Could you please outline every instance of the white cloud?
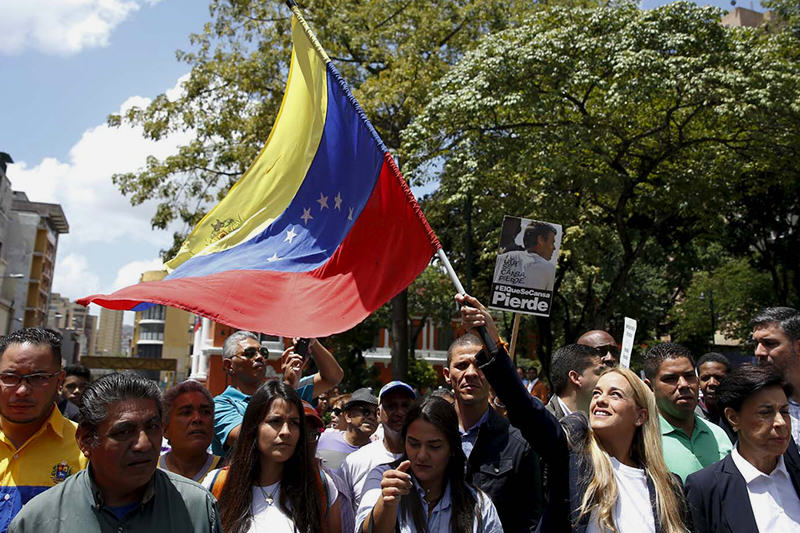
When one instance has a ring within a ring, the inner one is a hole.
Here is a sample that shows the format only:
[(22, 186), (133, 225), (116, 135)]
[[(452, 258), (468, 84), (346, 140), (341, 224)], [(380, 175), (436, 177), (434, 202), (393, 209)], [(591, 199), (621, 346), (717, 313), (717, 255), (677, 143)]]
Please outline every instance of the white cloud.
[(162, 270), (162, 262), (158, 259), (151, 260), (138, 260), (127, 263), (118, 270), (113, 286), (112, 290), (116, 290), (138, 283), (140, 277), (143, 272), (151, 270)]
[(107, 46), (112, 31), (121, 23), (144, 5), (155, 5), (159, 0), (0, 0), (0, 53), (13, 54), (31, 48), (50, 54), (67, 55), (76, 53), (86, 48)]
[[(155, 210), (155, 203), (151, 201), (135, 207), (119, 192), (110, 179), (114, 173), (135, 171), (143, 167), (148, 155), (163, 158), (174, 153), (178, 145), (186, 143), (192, 136), (192, 132), (177, 133), (158, 142), (145, 140), (139, 127), (124, 126), (114, 129), (104, 124), (88, 129), (71, 149), (66, 163), (54, 158), (47, 158), (32, 166), (23, 161), (8, 166), (7, 173), (13, 189), (25, 192), (31, 201), (57, 203), (61, 205), (69, 225), (69, 233), (60, 237), (52, 290), (73, 299), (96, 293), (106, 293), (137, 282), (142, 271), (161, 267), (156, 257), (158, 250), (172, 245), (171, 232), (151, 229), (150, 219)], [(145, 106), (150, 100), (140, 97), (130, 97), (121, 106), (122, 110), (134, 105)], [(173, 95), (186, 77), (182, 77), (170, 91)]]
[(62, 254), (58, 253), (54, 271), (53, 292), (57, 292), (64, 296), (73, 300), (86, 295), (97, 293), (100, 288), (100, 283), (99, 276), (92, 271), (89, 266), (89, 262), (85, 256), (76, 253)]
[[(165, 232), (151, 232), (149, 221), (155, 209), (155, 202), (148, 202), (134, 207), (117, 189), (110, 179), (114, 173), (132, 172), (144, 167), (147, 155), (163, 158), (176, 152), (177, 145), (186, 143), (192, 136), (192, 132), (177, 133), (157, 142), (144, 139), (141, 128), (124, 125), (116, 128), (103, 124), (87, 130), (69, 152), (69, 162), (62, 162), (54, 158), (46, 158), (33, 167), (23, 161), (9, 166), (7, 174), (15, 190), (23, 190), (32, 201), (61, 203), (70, 226), (70, 234), (78, 235), (83, 243), (111, 243), (123, 238), (140, 239), (156, 239), (159, 244), (165, 244)], [(141, 97), (131, 97), (120, 108), (126, 109), (133, 105), (144, 106), (150, 101)], [(175, 86), (182, 84), (183, 76)]]

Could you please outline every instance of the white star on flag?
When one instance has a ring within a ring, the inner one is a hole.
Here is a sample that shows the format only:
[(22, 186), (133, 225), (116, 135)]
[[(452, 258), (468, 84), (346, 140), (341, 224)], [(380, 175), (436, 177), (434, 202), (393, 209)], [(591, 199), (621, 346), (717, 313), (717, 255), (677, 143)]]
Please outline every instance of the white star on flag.
[(279, 260), (279, 258), (275, 252), (272, 256), (267, 259), (268, 262), (273, 262)]
[(320, 208), (321, 210), (327, 208), (328, 208), (327, 199), (328, 201), (328, 196), (324, 196), (321, 192), (320, 194), (320, 198), (316, 201), (320, 204)]
[(297, 234), (292, 227), (287, 232), (286, 238), (285, 238), (284, 242), (288, 241), (291, 244), (293, 241), (293, 237), (294, 239), (297, 235)]
[(304, 221), (304, 224), (307, 224), (308, 220), (313, 219), (313, 217), (311, 214), (311, 208), (303, 208), (303, 214), (300, 218)]
[(341, 210), (342, 199), (341, 194), (342, 193), (337, 193), (336, 197), (334, 198), (335, 202), (335, 207), (337, 210)]
[(353, 214), (354, 210), (351, 206), (351, 208), (349, 208), (348, 220), (351, 221), (353, 220)]

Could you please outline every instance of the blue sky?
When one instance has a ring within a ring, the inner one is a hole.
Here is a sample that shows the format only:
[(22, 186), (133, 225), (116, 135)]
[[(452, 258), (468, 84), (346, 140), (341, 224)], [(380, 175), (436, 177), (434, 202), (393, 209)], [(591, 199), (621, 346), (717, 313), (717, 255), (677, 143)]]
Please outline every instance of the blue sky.
[[(131, 105), (143, 105), (154, 96), (175, 89), (181, 76), (187, 74), (189, 68), (175, 59), (175, 50), (189, 48), (188, 34), (199, 31), (209, 18), (207, 1), (203, 0), (0, 0), (0, 69), (2, 112), (0, 151), (8, 152), (16, 162), (6, 171), (14, 189), (25, 191), (31, 200), (62, 203), (71, 231), (60, 239), (53, 290), (74, 299), (96, 292), (108, 292), (137, 281), (140, 271), (158, 266), (158, 251), (172, 243), (169, 231), (151, 231), (149, 221), (155, 209), (152, 203), (133, 208), (110, 182), (113, 172), (135, 171), (149, 154), (167, 156), (185, 136), (157, 144), (144, 141), (140, 132), (130, 128), (111, 129), (104, 125), (107, 116)], [(730, 9), (730, 1), (697, 2)], [(661, 5), (664, 1), (644, 0), (641, 7), (650, 8)], [(739, 2), (738, 6), (751, 8), (751, 2)]]

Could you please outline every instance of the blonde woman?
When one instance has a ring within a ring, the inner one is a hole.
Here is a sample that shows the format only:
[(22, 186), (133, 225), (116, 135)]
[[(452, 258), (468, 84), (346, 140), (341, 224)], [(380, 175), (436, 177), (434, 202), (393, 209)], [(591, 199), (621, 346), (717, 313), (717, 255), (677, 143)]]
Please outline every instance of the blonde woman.
[[(680, 533), (688, 531), (688, 515), (679, 479), (668, 471), (663, 459), (657, 409), (653, 394), (633, 372), (624, 368), (612, 368), (602, 374), (593, 392), (588, 421), (583, 413), (573, 414), (562, 420), (563, 428), (539, 401), (531, 398), (515, 373), (502, 345), (493, 356), (483, 349), (476, 358), (487, 379), (507, 408), (510, 422), (515, 425), (547, 464), (549, 502), (538, 528), (539, 531), (558, 531), (634, 533)], [(491, 337), (499, 339), (495, 325), (485, 308), (473, 297), (461, 294), (455, 298), (462, 304), (462, 322), (467, 329), (485, 325)]]

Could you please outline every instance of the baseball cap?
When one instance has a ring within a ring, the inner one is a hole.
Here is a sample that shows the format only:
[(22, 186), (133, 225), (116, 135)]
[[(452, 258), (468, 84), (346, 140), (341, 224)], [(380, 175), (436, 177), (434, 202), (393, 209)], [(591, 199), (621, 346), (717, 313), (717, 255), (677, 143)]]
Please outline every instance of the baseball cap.
[(388, 383), (384, 385), (381, 389), (379, 393), (378, 398), (379, 404), (381, 399), (386, 394), (394, 390), (402, 390), (407, 392), (412, 398), (416, 398), (416, 394), (412, 387), (404, 382), (395, 380)]
[(350, 398), (343, 407), (345, 411), (355, 404), (362, 403), (370, 404), (376, 406), (378, 405), (378, 400), (371, 392), (371, 388), (365, 387), (357, 390), (352, 393)]

